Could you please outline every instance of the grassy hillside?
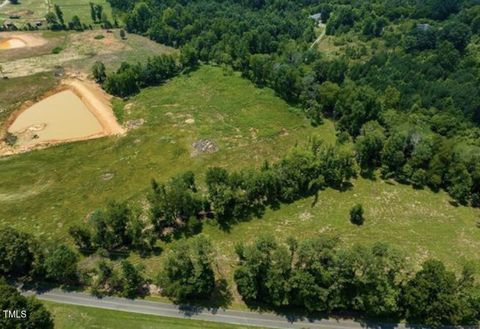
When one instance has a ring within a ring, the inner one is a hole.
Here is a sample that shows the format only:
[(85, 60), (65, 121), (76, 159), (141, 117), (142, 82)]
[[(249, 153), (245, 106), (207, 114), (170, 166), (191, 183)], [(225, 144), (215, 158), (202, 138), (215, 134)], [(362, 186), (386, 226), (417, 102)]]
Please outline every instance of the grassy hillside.
[(124, 329), (152, 329), (156, 328), (169, 329), (224, 329), (242, 329), (253, 328), (248, 326), (221, 324), (210, 322), (185, 319), (178, 319), (129, 313), (77, 306), (58, 304), (49, 302), (45, 302), (46, 307), (53, 314), (55, 321), (55, 329), (88, 329), (92, 328), (113, 329), (121, 328)]
[[(214, 240), (215, 249), (219, 251), (218, 259), (227, 278), (232, 278), (236, 259), (234, 248), (235, 243), (252, 241), (261, 233), (274, 235), (280, 241), (284, 241), (290, 236), (300, 239), (326, 234), (332, 236), (338, 236), (344, 245), (351, 245), (355, 243), (372, 244), (377, 241), (387, 242), (403, 252), (415, 266), (429, 258), (441, 259), (454, 268), (458, 268), (466, 260), (480, 260), (478, 253), (480, 246), (480, 229), (475, 226), (480, 214), (478, 209), (452, 206), (450, 197), (444, 192), (434, 193), (429, 190), (416, 190), (411, 187), (388, 181), (359, 179), (353, 181), (353, 186), (350, 190), (343, 192), (330, 189), (321, 192), (316, 203), (313, 197), (283, 207), (279, 210), (268, 211), (263, 219), (246, 222), (235, 225), (230, 232), (224, 232), (214, 227), (208, 227), (203, 231)], [(349, 220), (349, 209), (358, 202), (364, 205), (366, 221), (363, 226), (352, 225)], [(158, 270), (157, 265), (153, 262), (149, 265)]]
[[(231, 168), (242, 168), (260, 165), (264, 159), (275, 160), (296, 144), (304, 144), (313, 133), (330, 143), (335, 143), (334, 125), (329, 121), (317, 128), (312, 128), (299, 111), (279, 99), (268, 89), (257, 89), (249, 82), (216, 67), (205, 66), (189, 75), (177, 77), (162, 86), (146, 89), (128, 101), (114, 100), (115, 111), (124, 121), (141, 120), (146, 121), (140, 128), (130, 131), (127, 136), (100, 139), (57, 146), (48, 149), (0, 159), (0, 226), (12, 226), (31, 232), (45, 240), (68, 239), (67, 229), (72, 223), (84, 221), (89, 213), (112, 199), (128, 199), (141, 202), (152, 178), (164, 180), (181, 171), (192, 170), (200, 177), (208, 166), (216, 165)], [(222, 231), (212, 224), (204, 225), (204, 233), (212, 238), (217, 254), (218, 269), (231, 285), (235, 259), (233, 247), (236, 242), (249, 242), (262, 233), (270, 233), (281, 239), (290, 236), (301, 238), (326, 234), (339, 236), (345, 245), (385, 241), (404, 251), (416, 265), (428, 257), (437, 257), (456, 269), (466, 259), (479, 259), (477, 251), (480, 246), (480, 230), (475, 226), (480, 214), (478, 209), (455, 206), (445, 192), (436, 193), (390, 182), (356, 179), (349, 190), (342, 192), (329, 189), (320, 193), (317, 202), (312, 198), (283, 206), (278, 210), (268, 210), (264, 218), (236, 224), (229, 232)], [(192, 143), (200, 139), (206, 139), (217, 143), (220, 149), (217, 153), (192, 155)], [(352, 226), (348, 219), (349, 208), (356, 203), (362, 203), (365, 209), (366, 224), (361, 227)], [(147, 275), (154, 277), (162, 265), (162, 255), (143, 259), (132, 253), (131, 260), (145, 264)], [(234, 306), (240, 306), (238, 296), (234, 296)], [(163, 245), (165, 251), (170, 245)]]
[[(189, 170), (201, 173), (209, 166), (218, 165), (238, 168), (258, 165), (265, 159), (275, 159), (295, 144), (303, 142), (313, 133), (320, 134), (324, 139), (332, 141), (334, 137), (334, 126), (329, 122), (318, 128), (312, 128), (300, 112), (274, 96), (272, 90), (257, 90), (251, 83), (235, 75), (224, 75), (220, 68), (204, 67), (188, 76), (181, 76), (162, 86), (148, 89), (126, 103), (116, 101), (117, 114), (124, 112), (125, 121), (143, 118), (147, 123), (123, 137), (104, 138), (92, 141), (74, 143), (1, 159), (0, 183), (0, 225), (13, 225), (18, 228), (32, 232), (45, 239), (64, 239), (70, 224), (84, 220), (85, 216), (111, 199), (141, 199), (152, 178), (163, 180), (180, 171)], [(191, 156), (193, 142), (200, 139), (208, 139), (218, 144), (220, 151), (216, 153)], [(114, 174), (112, 179), (105, 178)]]
[[(52, 73), (48, 72), (49, 73), (40, 73), (35, 75), (5, 80), (2, 81), (2, 88), (0, 88), (0, 126), (8, 118), (10, 114), (24, 102), (28, 100), (32, 100), (40, 96), (55, 86), (57, 81)], [(2, 133), (2, 129), (0, 129), (0, 136)]]

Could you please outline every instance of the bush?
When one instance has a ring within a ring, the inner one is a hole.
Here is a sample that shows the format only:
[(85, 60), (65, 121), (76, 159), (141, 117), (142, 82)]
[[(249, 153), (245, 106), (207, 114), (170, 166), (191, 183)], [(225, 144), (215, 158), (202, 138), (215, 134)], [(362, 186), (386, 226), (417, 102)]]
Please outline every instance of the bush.
[(163, 269), (159, 275), (158, 280), (158, 284), (163, 288), (163, 294), (177, 301), (182, 301), (196, 299), (207, 299), (211, 297), (215, 287), (215, 280), (212, 245), (208, 239), (202, 236), (191, 239), (181, 241), (173, 247), (171, 252), (167, 257)]
[(70, 248), (65, 245), (61, 245), (46, 257), (45, 262), (45, 267), (46, 277), (51, 280), (55, 282), (62, 283), (66, 283), (73, 282), (76, 278), (77, 274), (77, 270), (78, 256)]
[(100, 40), (105, 38), (104, 35), (97, 35), (93, 38), (96, 40)]
[(8, 318), (4, 316), (3, 311), (0, 320), (0, 328), (8, 329), (13, 328), (23, 329), (24, 328), (53, 329), (54, 327), (54, 322), (50, 313), (36, 298), (32, 297), (27, 298), (21, 295), (14, 286), (10, 286), (2, 279), (0, 279), (0, 310), (23, 310), (28, 314), (27, 318)]
[(53, 47), (52, 52), (54, 54), (58, 54), (63, 51), (63, 48), (59, 46), (58, 46), (54, 48)]
[(364, 221), (363, 213), (364, 214), (363, 208), (361, 204), (358, 204), (351, 208), (350, 213), (350, 220), (352, 224), (359, 225), (363, 225)]

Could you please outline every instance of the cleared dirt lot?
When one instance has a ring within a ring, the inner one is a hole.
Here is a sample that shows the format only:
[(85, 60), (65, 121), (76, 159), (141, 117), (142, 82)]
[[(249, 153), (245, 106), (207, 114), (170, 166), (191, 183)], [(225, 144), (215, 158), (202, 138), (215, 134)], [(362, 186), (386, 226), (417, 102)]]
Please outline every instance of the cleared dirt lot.
[[(5, 32), (0, 33), (0, 49), (5, 50), (16, 48), (28, 47), (29, 48), (41, 46), (47, 43), (47, 40), (37, 33), (35, 34), (27, 33)], [(8, 47), (9, 43), (13, 44), (13, 47), (10, 48)], [(4, 45), (4, 48), (1, 46)]]
[[(174, 49), (160, 45), (146, 38), (130, 34), (126, 39), (119, 38), (119, 31), (111, 31), (95, 30), (93, 31), (61, 33), (47, 33), (44, 45), (35, 42), (35, 46), (4, 50), (0, 50), (0, 63), (3, 68), (4, 75), (11, 78), (22, 77), (39, 73), (57, 70), (59, 68), (72, 71), (77, 70), (88, 74), (94, 62), (98, 60), (113, 68), (123, 61), (142, 61), (155, 54), (175, 52)], [(33, 39), (42, 38), (42, 33), (17, 32), (15, 36), (26, 40), (29, 38)], [(53, 53), (52, 49), (56, 47), (58, 51)]]

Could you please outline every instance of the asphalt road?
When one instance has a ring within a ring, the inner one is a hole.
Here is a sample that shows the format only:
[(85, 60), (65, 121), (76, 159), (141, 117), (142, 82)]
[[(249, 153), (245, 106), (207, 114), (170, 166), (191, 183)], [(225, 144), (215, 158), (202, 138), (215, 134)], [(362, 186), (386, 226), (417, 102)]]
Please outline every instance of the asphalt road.
[(133, 300), (116, 297), (105, 297), (100, 299), (87, 294), (74, 292), (66, 292), (59, 290), (53, 290), (43, 293), (38, 293), (30, 291), (23, 292), (24, 295), (36, 295), (38, 299), (60, 303), (135, 313), (177, 318), (200, 320), (222, 323), (256, 326), (274, 328), (328, 329), (357, 329), (361, 328), (392, 329), (396, 328), (400, 329), (411, 328), (411, 326), (374, 323), (370, 324), (356, 322), (349, 320), (337, 320), (333, 319), (311, 320), (305, 318), (301, 319), (292, 319), (282, 316), (266, 313), (249, 312), (219, 309), (211, 309), (179, 306), (171, 304), (141, 300)]

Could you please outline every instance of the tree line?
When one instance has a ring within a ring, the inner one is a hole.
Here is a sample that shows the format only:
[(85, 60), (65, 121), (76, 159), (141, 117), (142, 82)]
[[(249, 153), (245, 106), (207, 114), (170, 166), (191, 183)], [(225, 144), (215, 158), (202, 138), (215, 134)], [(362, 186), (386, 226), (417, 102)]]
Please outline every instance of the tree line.
[[(65, 22), (64, 14), (60, 6), (55, 4), (53, 10), (48, 12), (45, 16), (48, 28), (54, 31), (64, 30), (85, 31), (83, 30), (93, 29), (93, 25), (89, 24), (88, 25), (81, 21), (80, 17), (75, 14), (69, 22)], [(119, 24), (116, 18), (114, 18), (113, 24), (109, 19), (107, 15), (104, 11), (102, 5), (91, 3), (89, 3), (91, 17), (94, 24), (100, 24), (103, 29), (108, 29), (115, 27), (119, 28)]]
[(119, 68), (114, 72), (108, 73), (105, 66), (102, 62), (96, 62), (92, 68), (92, 74), (95, 80), (108, 92), (113, 95), (125, 98), (133, 95), (139, 92), (141, 88), (160, 84), (167, 80), (179, 74), (185, 67), (182, 63), (178, 62), (174, 55), (161, 54), (161, 55), (151, 57), (144, 63), (139, 63), (133, 64), (122, 62)]
[(136, 266), (126, 260), (117, 265), (102, 258), (90, 266), (79, 266), (80, 258), (78, 253), (66, 244), (42, 242), (29, 234), (18, 231), (12, 228), (2, 228), (0, 232), (0, 239), (3, 243), (0, 247), (0, 276), (13, 282), (22, 282), (34, 285), (45, 282), (63, 287), (82, 286), (91, 287), (94, 294), (110, 294), (114, 293), (131, 298), (142, 294), (145, 282), (141, 267)]
[[(480, 6), (468, 1), (454, 0), (450, 1), (432, 0), (421, 2), (379, 0), (350, 5), (338, 0), (323, 1), (321, 5), (310, 1), (224, 1), (202, 0), (183, 3), (171, 1), (154, 2), (146, 1), (110, 2), (116, 11), (123, 12), (126, 29), (130, 32), (146, 35), (156, 41), (182, 49), (180, 68), (192, 68), (199, 62), (229, 65), (260, 87), (270, 87), (286, 101), (302, 106), (313, 124), (321, 124), (323, 117), (330, 117), (336, 120), (340, 138), (355, 142), (359, 160), (364, 175), (380, 168), (383, 175), (417, 187), (444, 188), (460, 203), (479, 206), (480, 185), (476, 155), (480, 153), (478, 138), (480, 111), (480, 70), (468, 49), (472, 38), (480, 32)], [(370, 49), (353, 44), (340, 56), (330, 58), (309, 47), (315, 36), (315, 23), (307, 14), (319, 12), (329, 34), (339, 38), (357, 38), (363, 42), (370, 42)], [(123, 97), (139, 91), (140, 78), (131, 78), (135, 83), (126, 83), (125, 88), (111, 88), (112, 92)], [(412, 23), (405, 28), (396, 29), (408, 18)], [(125, 81), (125, 69), (114, 77)], [(130, 74), (137, 77), (142, 69), (138, 68)], [(377, 49), (381, 42), (383, 49)]]
[[(281, 243), (269, 235), (259, 237), (250, 244), (240, 243), (235, 246), (238, 261), (234, 271), (234, 282), (239, 293), (249, 306), (283, 311), (300, 309), (309, 315), (330, 314), (348, 311), (363, 317), (393, 319), (437, 327), (441, 325), (476, 325), (480, 318), (480, 285), (475, 278), (475, 267), (470, 262), (464, 266), (461, 274), (457, 276), (440, 261), (432, 259), (425, 261), (419, 270), (414, 270), (412, 264), (400, 253), (386, 244), (378, 243), (368, 246), (357, 245), (350, 248), (341, 247), (337, 238), (324, 235), (299, 241), (291, 237)], [(211, 242), (203, 235), (181, 240), (173, 244), (165, 257), (161, 268), (153, 278), (146, 279), (141, 268), (125, 260), (115, 263), (103, 258), (96, 261), (94, 265), (78, 267), (76, 254), (65, 246), (60, 246), (47, 254), (41, 254), (37, 239), (9, 228), (0, 230), (0, 235), (5, 241), (0, 248), (0, 275), (10, 279), (33, 281), (47, 279), (60, 283), (75, 284), (72, 280), (76, 275), (79, 284), (91, 287), (92, 293), (97, 295), (116, 294), (131, 298), (148, 293), (145, 286), (150, 282), (157, 284), (162, 290), (162, 294), (178, 302), (209, 301), (220, 287), (223, 278), (218, 274), (215, 254)], [(52, 328), (50, 315), (36, 301), (20, 298), (16, 290), (0, 280), (0, 295), (8, 295), (0, 303), (9, 303), (10, 298), (39, 314), (31, 319), (43, 324), (35, 328)]]
[(445, 268), (442, 262), (431, 259), (424, 262), (419, 271), (413, 272), (405, 257), (384, 243), (375, 243), (371, 247), (355, 246), (350, 249), (340, 249), (336, 238), (325, 236), (300, 241), (290, 238), (284, 243), (280, 243), (270, 236), (259, 237), (253, 244), (240, 244), (236, 246), (238, 262), (234, 277), (237, 288), (242, 297), (249, 305), (268, 306), (275, 309), (296, 308), (312, 313), (326, 313), (350, 311), (376, 318), (405, 319), (410, 323), (432, 326), (466, 324), (477, 324), (479, 319), (480, 285), (475, 280), (475, 273), (473, 264), (466, 265), (459, 277)]
[(353, 154), (347, 148), (324, 145), (314, 138), (310, 142), (307, 147), (296, 147), (279, 161), (272, 163), (266, 162), (258, 169), (251, 169), (232, 172), (220, 167), (207, 168), (204, 184), (206, 191), (199, 189), (193, 172), (181, 173), (162, 183), (153, 180), (147, 198), (148, 204), (145, 211), (138, 210), (126, 203), (111, 202), (104, 210), (97, 210), (90, 215), (88, 223), (71, 227), (70, 233), (79, 249), (87, 252), (102, 249), (107, 251), (136, 250), (142, 253), (152, 252), (157, 238), (168, 239), (198, 234), (202, 227), (202, 220), (212, 218), (221, 228), (227, 228), (236, 222), (262, 216), (267, 208), (278, 208), (281, 204), (290, 203), (316, 194), (328, 187), (339, 189), (345, 188), (351, 178), (356, 175), (356, 167)]

